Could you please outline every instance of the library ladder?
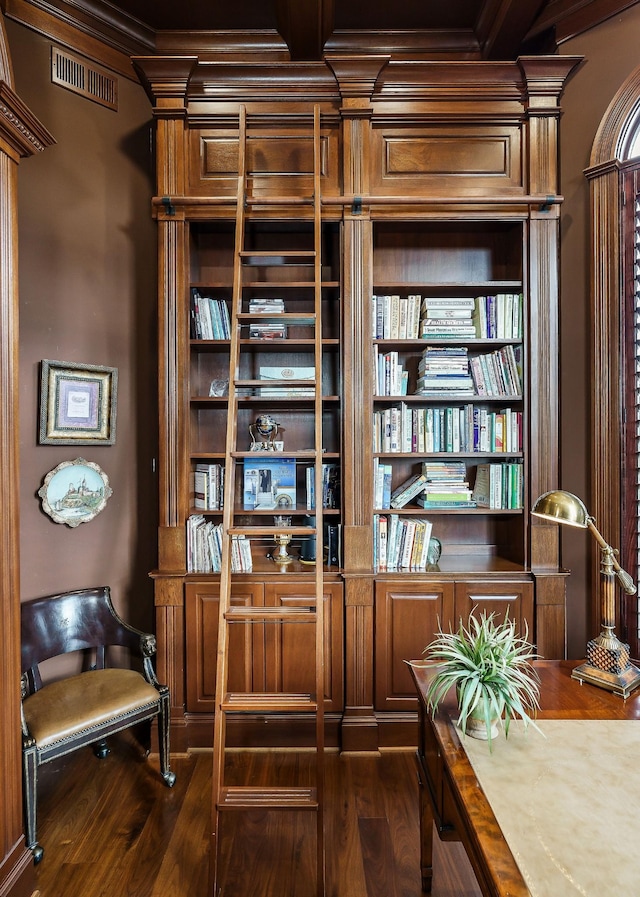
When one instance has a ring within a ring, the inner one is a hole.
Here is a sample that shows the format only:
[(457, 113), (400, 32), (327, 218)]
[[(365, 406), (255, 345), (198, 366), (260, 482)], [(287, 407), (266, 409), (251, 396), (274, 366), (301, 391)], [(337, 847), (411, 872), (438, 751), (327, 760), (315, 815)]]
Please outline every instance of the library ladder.
[[(224, 814), (258, 809), (312, 812), (316, 819), (317, 894), (322, 897), (325, 892), (324, 798), (324, 611), (322, 550), (318, 550), (315, 572), (315, 598), (311, 594), (308, 606), (283, 607), (234, 605), (232, 601), (233, 574), (237, 569), (237, 550), (241, 541), (274, 540), (274, 536), (316, 538), (316, 545), (322, 546), (322, 335), (320, 149), (320, 110), (316, 105), (313, 118), (313, 197), (290, 196), (266, 198), (248, 197), (247, 146), (250, 136), (244, 106), (239, 112), (239, 151), (230, 349), (228, 415), (226, 441), (222, 555), (213, 752), (211, 863), (210, 885), (212, 897), (222, 895), (220, 822)], [(229, 715), (236, 714), (310, 714), (315, 720), (315, 741), (310, 774), (306, 780), (287, 787), (228, 783), (225, 776)], [(257, 691), (238, 693), (229, 691), (229, 631), (231, 626), (285, 626), (304, 624), (313, 628), (315, 656), (315, 693), (303, 694)], [(238, 497), (244, 493), (244, 462), (275, 462), (282, 458), (295, 459), (296, 464), (313, 471), (315, 524), (302, 526), (307, 510), (277, 507), (267, 516), (249, 514)], [(258, 410), (295, 403), (314, 425), (314, 444), (292, 452), (275, 451), (271, 432), (251, 447), (251, 453), (238, 443), (248, 434), (238, 431), (238, 412), (253, 402)], [(289, 340), (287, 333), (306, 334), (289, 350), (313, 353), (313, 380), (269, 380), (269, 406), (255, 398), (264, 395), (265, 380), (256, 379), (250, 353), (256, 350), (256, 332), (267, 324), (282, 328), (283, 349)], [(296, 311), (276, 309), (254, 313), (249, 306), (250, 286), (270, 271), (276, 284), (278, 268), (284, 281), (301, 278), (301, 286), (314, 300)], [(251, 206), (270, 207), (265, 215), (270, 227), (275, 214), (282, 227), (274, 226), (268, 248), (254, 245), (251, 226), (262, 214), (258, 208), (252, 215)], [(298, 225), (302, 216), (307, 222), (307, 244), (301, 248)], [(273, 232), (282, 243), (291, 242), (293, 247), (273, 244)]]

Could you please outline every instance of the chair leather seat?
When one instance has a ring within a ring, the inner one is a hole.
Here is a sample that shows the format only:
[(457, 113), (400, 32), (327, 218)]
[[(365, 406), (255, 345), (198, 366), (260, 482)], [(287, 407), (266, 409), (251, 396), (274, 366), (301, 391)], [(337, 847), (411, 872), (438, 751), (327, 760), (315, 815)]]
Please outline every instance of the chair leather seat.
[(125, 718), (130, 714), (146, 706), (152, 707), (158, 703), (158, 692), (142, 675), (131, 669), (109, 668), (84, 672), (78, 675), (48, 684), (24, 700), (23, 707), (26, 723), (40, 750), (73, 737), (84, 731), (96, 728), (118, 716)]

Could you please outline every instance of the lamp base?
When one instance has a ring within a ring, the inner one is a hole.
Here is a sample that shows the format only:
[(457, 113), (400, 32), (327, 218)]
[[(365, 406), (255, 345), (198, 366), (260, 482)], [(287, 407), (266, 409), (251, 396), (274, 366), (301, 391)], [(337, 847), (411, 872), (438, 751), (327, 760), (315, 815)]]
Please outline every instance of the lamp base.
[(614, 672), (600, 669), (588, 661), (574, 669), (571, 674), (572, 678), (603, 688), (621, 696), (625, 699), (640, 685), (640, 670), (631, 663), (621, 672)]

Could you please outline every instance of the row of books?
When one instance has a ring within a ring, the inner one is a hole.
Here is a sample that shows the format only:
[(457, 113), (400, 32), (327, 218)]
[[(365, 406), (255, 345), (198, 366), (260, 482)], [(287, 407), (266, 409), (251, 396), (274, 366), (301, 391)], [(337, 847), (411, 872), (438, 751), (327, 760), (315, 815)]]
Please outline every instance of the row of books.
[(216, 464), (197, 463), (192, 474), (192, 507), (203, 510), (219, 510), (223, 508), (224, 486), (224, 478), (225, 470), (223, 465)]
[(507, 462), (503, 463), (488, 463), (477, 466), (473, 495), (478, 507), (483, 507), (491, 509), (521, 509), (523, 505), (523, 465), (519, 462)]
[[(340, 469), (338, 465), (334, 463), (322, 463), (322, 507), (328, 509), (334, 509), (340, 507)], [(306, 506), (309, 511), (315, 509), (315, 466), (311, 466), (306, 469), (305, 475), (306, 493)]]
[(423, 352), (418, 367), (418, 378), (416, 388), (416, 395), (443, 396), (454, 394), (461, 396), (470, 396), (475, 394), (474, 382), (471, 376), (468, 349), (463, 346), (429, 346)]
[(422, 475), (425, 481), (425, 485), (417, 500), (418, 506), (427, 509), (457, 508), (462, 509), (475, 507), (476, 503), (467, 478), (467, 469), (465, 461), (444, 461), (430, 460), (422, 463)]
[(477, 336), (481, 338), (512, 339), (521, 339), (523, 335), (523, 293), (499, 293), (494, 296), (478, 297), (474, 313), (474, 319)]
[(399, 354), (396, 350), (385, 353), (380, 352), (377, 345), (374, 345), (374, 395), (381, 396), (407, 395), (408, 389), (408, 374), (399, 359)]
[(473, 317), (477, 302), (481, 303), (483, 299), (448, 297), (450, 298), (426, 297), (424, 301), (420, 335), (424, 339), (473, 339), (479, 336)]
[(472, 339), (476, 338), (521, 339), (523, 331), (523, 295), (519, 293), (498, 293), (494, 295), (471, 297), (444, 297), (426, 296), (423, 300), (420, 294), (398, 295), (373, 295), (372, 302), (373, 339)]
[[(222, 557), (222, 524), (215, 524), (201, 515), (192, 515), (187, 518), (186, 530), (187, 542), (187, 573), (217, 573), (221, 571)], [(250, 540), (243, 536), (232, 536), (231, 543), (231, 572), (252, 572), (252, 560)]]
[(419, 362), (417, 386), (415, 394), (437, 398), (450, 396), (463, 397), (475, 395), (493, 397), (519, 397), (522, 392), (521, 372), (522, 366), (521, 347), (509, 344), (491, 352), (469, 355), (467, 347), (461, 346), (431, 346), (425, 349)]
[(477, 465), (474, 486), (470, 487), (466, 463), (462, 461), (424, 461), (419, 473), (413, 473), (399, 485), (392, 489), (393, 467), (376, 459), (374, 467), (374, 506), (379, 509), (400, 509), (412, 504), (427, 510), (432, 509), (457, 508), (519, 509), (523, 507), (523, 466), (521, 462), (512, 461)]
[(422, 299), (420, 295), (401, 296), (396, 294), (393, 295), (373, 295), (372, 303), (373, 339), (416, 339), (420, 338), (421, 312)]
[(413, 571), (426, 570), (429, 547), (432, 530), (432, 522), (425, 518), (402, 518), (398, 515), (374, 515), (374, 564), (378, 571), (405, 569)]
[(485, 452), (501, 452), (516, 453), (522, 451), (522, 412), (508, 408), (495, 411), (469, 403), (457, 406), (415, 407), (402, 404), (374, 412), (373, 421), (373, 451), (382, 453)]
[(207, 340), (230, 339), (230, 320), (227, 302), (223, 299), (217, 299), (200, 295), (198, 288), (191, 288), (191, 338)]
[[(244, 460), (243, 483), (243, 510), (296, 510), (296, 459), (281, 458), (273, 459), (261, 457), (255, 460), (249, 459)], [(192, 507), (199, 510), (221, 510), (223, 506), (225, 469), (222, 464), (197, 463), (192, 473)], [(338, 465), (333, 463), (322, 464), (322, 499), (324, 508), (339, 508), (340, 482)], [(315, 467), (306, 467), (306, 509), (315, 509)]]
[(476, 355), (470, 358), (470, 369), (477, 395), (496, 396), (520, 396), (522, 392), (521, 371), (521, 346), (515, 347), (509, 344), (490, 353)]

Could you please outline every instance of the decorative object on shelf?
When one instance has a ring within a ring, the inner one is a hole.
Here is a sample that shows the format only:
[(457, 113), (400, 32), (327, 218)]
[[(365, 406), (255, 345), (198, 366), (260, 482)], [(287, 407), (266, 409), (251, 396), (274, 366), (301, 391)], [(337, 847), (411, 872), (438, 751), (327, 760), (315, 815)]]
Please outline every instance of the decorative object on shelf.
[[(251, 447), (251, 451), (276, 451), (275, 438), (278, 434), (279, 424), (269, 413), (259, 414), (254, 423), (250, 425), (249, 429), (252, 441)], [(260, 438), (256, 438), (256, 433)]]
[(442, 553), (442, 544), (438, 538), (431, 536), (429, 542), (427, 553), (427, 562), (428, 568), (432, 568), (437, 567)]
[(274, 510), (289, 511), (296, 507), (296, 459), (284, 458), (275, 458), (260, 458), (257, 462), (251, 459), (244, 459), (243, 510)]
[(600, 589), (601, 632), (599, 636), (587, 642), (587, 661), (572, 671), (572, 678), (607, 689), (625, 698), (640, 685), (640, 670), (630, 662), (630, 647), (619, 640), (615, 633), (615, 582), (616, 578), (627, 595), (636, 595), (637, 588), (629, 574), (623, 570), (617, 560), (619, 552), (608, 544), (595, 526), (595, 521), (580, 498), (566, 491), (556, 490), (541, 495), (532, 506), (532, 515), (557, 523), (590, 530), (601, 549)]
[(42, 508), (55, 522), (74, 527), (91, 520), (103, 510), (112, 493), (107, 476), (96, 463), (79, 458), (72, 461), (66, 461), (61, 463), (47, 474), (38, 493), (42, 500)]
[(117, 368), (69, 362), (46, 360), (41, 361), (39, 444), (63, 445), (80, 444), (86, 445), (99, 444), (115, 444), (116, 430), (117, 384)]
[(229, 378), (224, 378), (222, 379), (213, 379), (210, 384), (209, 397), (223, 397), (228, 395), (229, 387)]
[[(271, 556), (275, 563), (282, 565), (287, 565), (293, 561), (294, 557), (288, 554), (287, 547), (290, 544), (292, 537), (290, 533), (282, 532), (276, 532), (274, 539), (277, 546), (277, 551)], [(290, 516), (278, 515), (274, 515), (274, 522), (276, 527), (290, 527), (292, 519)]]
[(433, 714), (452, 686), (456, 687), (459, 711), (458, 725), (463, 733), (488, 741), (490, 750), (492, 741), (501, 725), (508, 738), (510, 719), (520, 717), (526, 727), (530, 724), (537, 728), (533, 718), (539, 708), (539, 678), (531, 663), (537, 656), (525, 633), (524, 639), (516, 634), (514, 621), (505, 616), (502, 621), (496, 623), (495, 612), (488, 615), (483, 612), (477, 617), (471, 613), (466, 628), (461, 620), (457, 632), (439, 630), (435, 638), (424, 650), (425, 657), (436, 665), (434, 675), (428, 686), (427, 701), (429, 709)]

